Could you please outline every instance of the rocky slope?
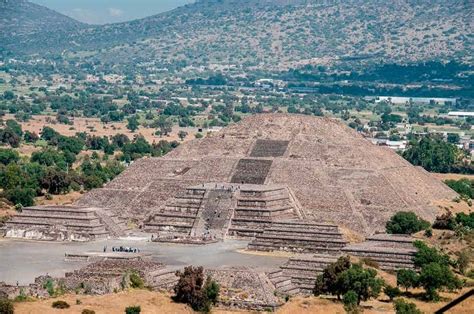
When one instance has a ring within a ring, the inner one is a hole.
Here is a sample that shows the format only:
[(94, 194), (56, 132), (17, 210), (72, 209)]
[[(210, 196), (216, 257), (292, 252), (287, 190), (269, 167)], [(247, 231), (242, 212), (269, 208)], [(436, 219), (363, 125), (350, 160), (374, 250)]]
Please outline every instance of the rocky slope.
[[(104, 62), (142, 62), (159, 59), (161, 63), (185, 62), (196, 64), (218, 63), (257, 66), (264, 64), (277, 68), (296, 63), (310, 63), (327, 58), (362, 58), (376, 62), (402, 62), (438, 59), (445, 60), (469, 60), (472, 47), (472, 30), (474, 23), (469, 17), (472, 13), (472, 2), (460, 0), (397, 0), (393, 1), (361, 0), (201, 0), (165, 13), (130, 22), (100, 26), (86, 27), (60, 15), (23, 1), (19, 4), (4, 0), (3, 6), (10, 8), (0, 14), (3, 25), (1, 31), (7, 50), (30, 53), (47, 51), (56, 52), (66, 49), (78, 51), (90, 50), (95, 52), (94, 58)], [(43, 14), (55, 18), (46, 17), (32, 23), (32, 16)], [(25, 12), (24, 7), (33, 7), (35, 12)]]

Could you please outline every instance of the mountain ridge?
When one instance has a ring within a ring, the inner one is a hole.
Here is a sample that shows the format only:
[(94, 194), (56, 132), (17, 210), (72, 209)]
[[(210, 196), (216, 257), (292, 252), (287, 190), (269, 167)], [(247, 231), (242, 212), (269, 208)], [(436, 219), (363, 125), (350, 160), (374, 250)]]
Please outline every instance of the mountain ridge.
[(163, 62), (183, 61), (195, 64), (221, 63), (254, 66), (260, 64), (273, 64), (277, 68), (285, 64), (320, 58), (363, 55), (380, 57), (388, 61), (419, 61), (435, 59), (472, 61), (469, 53), (472, 42), (470, 31), (474, 25), (468, 17), (472, 9), (467, 1), (454, 0), (442, 1), (430, 1), (398, 0), (388, 3), (375, 0), (364, 1), (360, 0), (281, 0), (275, 1), (237, 0), (200, 0), (194, 3), (145, 18), (128, 22), (95, 26), (81, 24), (71, 28), (61, 28), (45, 38), (28, 36), (18, 37), (6, 42), (6, 48), (16, 53), (30, 54), (35, 52), (56, 53), (66, 50), (75, 51), (94, 51), (94, 58), (103, 62), (127, 62), (125, 58), (131, 56), (136, 60), (159, 60)]

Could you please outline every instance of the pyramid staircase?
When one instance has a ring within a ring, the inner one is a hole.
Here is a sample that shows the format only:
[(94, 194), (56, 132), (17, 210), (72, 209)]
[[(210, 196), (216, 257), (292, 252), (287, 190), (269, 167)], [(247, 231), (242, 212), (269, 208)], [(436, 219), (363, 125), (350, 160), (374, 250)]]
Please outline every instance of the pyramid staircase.
[(181, 193), (170, 199), (164, 207), (160, 209), (145, 223), (144, 230), (147, 232), (156, 234), (160, 237), (186, 237), (190, 235), (198, 214), (206, 196), (207, 189), (204, 187), (191, 187), (186, 189), (184, 193)]
[(237, 203), (229, 232), (230, 235), (249, 238), (254, 237), (258, 234), (262, 233), (265, 228), (270, 226), (273, 221), (284, 220), (298, 218), (294, 205), (290, 198), (288, 188), (284, 186), (241, 185), (237, 198)]

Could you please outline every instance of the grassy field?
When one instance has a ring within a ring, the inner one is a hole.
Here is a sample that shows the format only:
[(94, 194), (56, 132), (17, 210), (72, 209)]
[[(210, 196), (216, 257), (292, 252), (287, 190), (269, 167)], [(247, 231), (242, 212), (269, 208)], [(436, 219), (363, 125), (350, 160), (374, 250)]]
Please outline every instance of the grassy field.
[[(155, 135), (156, 129), (140, 127), (136, 132), (131, 132), (126, 128), (127, 122), (102, 123), (99, 118), (74, 118), (72, 125), (61, 124), (57, 123), (49, 123), (48, 120), (56, 121), (54, 116), (41, 115), (37, 115), (27, 122), (20, 122), (24, 131), (27, 130), (39, 134), (44, 126), (48, 126), (54, 129), (62, 135), (71, 136), (75, 135), (78, 132), (85, 132), (88, 134), (99, 136), (112, 136), (121, 133), (126, 135), (131, 139), (137, 135), (143, 135), (150, 143), (162, 140), (172, 141), (174, 140), (179, 141), (178, 132), (182, 130), (188, 133), (188, 136), (183, 140), (186, 141), (196, 138), (194, 136), (197, 132), (197, 128), (181, 128), (177, 126), (173, 126), (173, 131), (167, 136), (162, 137)], [(4, 120), (10, 119), (14, 119), (14, 115), (8, 114), (4, 118)]]
[[(143, 313), (168, 313), (179, 314), (196, 313), (187, 306), (182, 304), (177, 304), (172, 301), (169, 295), (145, 290), (132, 290), (130, 291), (100, 296), (66, 295), (59, 298), (38, 301), (17, 303), (15, 306), (15, 313), (22, 314), (63, 313), (65, 314), (81, 313), (83, 309), (89, 309), (93, 310), (98, 314), (108, 314), (123, 313), (126, 307), (136, 305), (140, 305)], [(276, 311), (277, 314), (290, 314), (309, 313), (316, 314), (339, 313), (345, 313), (342, 304), (333, 299), (327, 299), (311, 297), (297, 297), (292, 299)], [(363, 312), (368, 314), (383, 313), (394, 313), (393, 306), (385, 296), (378, 299), (362, 303)], [(450, 293), (443, 293), (444, 301), (437, 303), (427, 303), (412, 299), (408, 301), (413, 302), (425, 313), (432, 313), (447, 303), (447, 299), (452, 299), (457, 295)], [(474, 299), (471, 298), (449, 312), (462, 314), (472, 313), (472, 308), (474, 308)], [(63, 300), (70, 304), (71, 308), (62, 310), (53, 309), (51, 305), (54, 300)], [(217, 314), (244, 313), (255, 313), (257, 312), (239, 311), (234, 311), (216, 308), (211, 312)], [(468, 289), (464, 289), (462, 293), (468, 292)], [(76, 304), (78, 299), (81, 304)]]

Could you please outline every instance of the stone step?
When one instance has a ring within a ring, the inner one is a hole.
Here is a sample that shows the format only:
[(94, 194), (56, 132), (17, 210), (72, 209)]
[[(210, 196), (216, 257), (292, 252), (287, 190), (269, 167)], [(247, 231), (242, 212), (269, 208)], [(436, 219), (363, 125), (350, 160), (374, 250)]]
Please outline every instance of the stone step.
[(232, 218), (232, 223), (247, 223), (264, 224), (270, 224), (273, 222), (272, 221), (271, 217), (261, 218), (263, 217), (248, 217), (234, 216), (233, 220)]
[(25, 217), (37, 219), (39, 218), (52, 219), (76, 220), (93, 220), (98, 218), (95, 216), (78, 216), (59, 214), (53, 214), (49, 212), (33, 213), (28, 213), (30, 212), (23, 213), (23, 212), (15, 216), (15, 218), (21, 218)]
[(265, 245), (259, 244), (257, 245), (253, 244), (249, 244), (248, 247), (249, 250), (264, 251), (268, 252), (275, 251), (285, 251), (301, 253), (315, 253), (336, 254), (340, 252), (340, 250), (336, 248), (320, 247), (310, 246), (306, 247), (298, 246), (294, 246), (286, 244), (284, 245)]
[(292, 271), (297, 274), (303, 273), (306, 272), (318, 272), (318, 273), (322, 272), (327, 265), (309, 265), (305, 266), (293, 265), (282, 265), (281, 268), (282, 269), (285, 276), (288, 276), (291, 272)]
[(305, 232), (300, 230), (288, 231), (282, 231), (271, 229), (265, 229), (264, 234), (264, 235), (269, 236), (276, 236), (274, 237), (280, 236), (291, 237), (289, 236), (308, 238), (319, 238), (328, 239), (326, 238), (335, 239), (342, 239), (342, 234), (333, 232), (327, 232), (323, 231), (311, 232), (313, 231)]
[(284, 244), (289, 242), (296, 243), (302, 243), (327, 244), (331, 244), (344, 246), (348, 243), (345, 240), (337, 238), (328, 238), (320, 239), (316, 238), (306, 237), (295, 235), (296, 236), (284, 235), (267, 235), (265, 231), (256, 239), (256, 241), (263, 242), (262, 240), (269, 241), (276, 243), (282, 243)]
[(73, 214), (81, 216), (91, 216), (91, 217), (95, 216), (94, 212), (95, 211), (87, 208), (70, 207), (56, 206), (47, 206), (41, 207), (37, 206), (39, 207), (26, 207), (22, 209), (22, 213), (37, 213), (42, 212), (55, 213), (61, 215), (65, 214), (68, 215)]
[(326, 227), (320, 227), (322, 226), (314, 227), (310, 227), (310, 226), (302, 228), (302, 226), (283, 227), (277, 226), (274, 222), (270, 227), (266, 229), (266, 231), (277, 232), (282, 232), (280, 233), (288, 232), (293, 233), (295, 232), (307, 234), (321, 234), (319, 233), (332, 234), (337, 235), (342, 237), (342, 233), (339, 232), (338, 228)]
[(196, 217), (196, 215), (190, 214), (185, 214), (178, 212), (161, 212), (163, 213), (158, 213), (154, 216), (157, 217), (163, 217), (172, 218), (189, 219), (195, 219)]
[(263, 232), (261, 229), (253, 228), (247, 228), (243, 226), (239, 226), (237, 227), (233, 227), (229, 228), (229, 232), (235, 232), (250, 233), (255, 234)]
[(193, 224), (192, 223), (180, 222), (150, 222), (145, 225), (145, 226), (149, 228), (158, 228), (165, 227), (184, 228), (192, 228)]
[[(47, 222), (35, 221), (26, 220), (24, 221), (16, 221), (14, 217), (13, 219), (7, 222), (7, 226), (10, 225), (10, 226), (15, 225), (26, 225), (26, 226), (30, 225), (35, 226), (33, 225), (40, 226), (45, 226), (43, 227), (58, 225), (56, 224), (52, 224)], [(61, 225), (65, 227), (90, 228), (100, 228), (105, 226), (102, 224), (91, 224), (71, 223), (65, 223)]]
[(415, 250), (403, 250), (392, 248), (388, 249), (380, 248), (355, 248), (346, 247), (342, 251), (348, 254), (359, 256), (368, 256), (366, 257), (375, 256), (400, 256), (398, 257), (404, 256), (407, 258), (412, 258), (416, 252)]
[(271, 208), (263, 207), (245, 207), (237, 206), (237, 208), (235, 208), (236, 213), (241, 213), (243, 214), (248, 212), (252, 212), (259, 213), (254, 216), (260, 216), (262, 212), (263, 213), (283, 212), (287, 211), (291, 211), (294, 209), (290, 206), (279, 206)]
[(314, 227), (329, 227), (333, 228), (338, 229), (338, 227), (337, 225), (322, 223), (311, 222), (299, 221), (301, 220), (295, 221), (297, 220), (291, 221), (276, 221), (274, 224), (274, 226), (295, 226)]

